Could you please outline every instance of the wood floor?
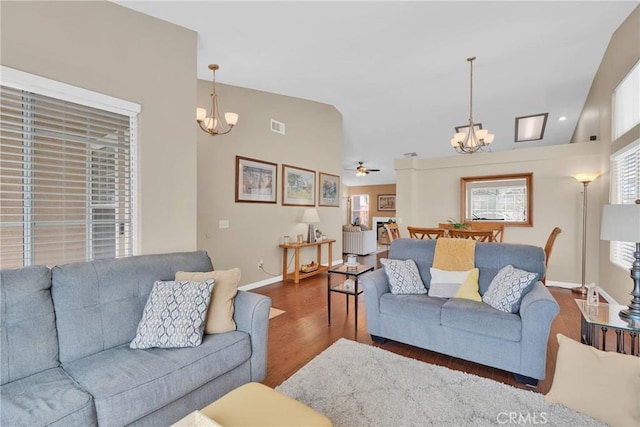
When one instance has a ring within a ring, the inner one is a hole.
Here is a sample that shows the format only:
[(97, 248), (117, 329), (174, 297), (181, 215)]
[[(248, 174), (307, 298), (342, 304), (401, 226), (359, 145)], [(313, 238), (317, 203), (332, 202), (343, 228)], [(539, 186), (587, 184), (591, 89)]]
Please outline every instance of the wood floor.
[[(392, 341), (382, 344), (373, 343), (366, 329), (366, 314), (363, 294), (359, 296), (358, 331), (354, 332), (354, 298), (349, 296), (349, 314), (346, 313), (345, 294), (332, 293), (332, 311), (331, 326), (327, 320), (327, 274), (323, 273), (317, 276), (305, 279), (299, 284), (281, 282), (256, 289), (252, 291), (272, 298), (272, 306), (286, 312), (270, 320), (268, 351), (268, 370), (264, 384), (274, 387), (280, 384), (326, 348), (342, 337), (382, 348), (407, 357), (492, 379), (521, 388), (529, 388), (513, 380), (512, 374), (508, 372)], [(560, 306), (560, 314), (553, 320), (548, 347), (545, 380), (540, 381), (536, 391), (545, 394), (550, 388), (554, 373), (558, 346), (555, 335), (561, 333), (576, 340), (580, 339), (580, 313), (574, 301), (575, 296), (570, 290), (550, 287), (549, 289)], [(378, 259), (388, 254), (384, 252), (359, 258), (360, 263), (380, 268)], [(339, 277), (332, 275), (332, 284), (334, 278), (338, 283)]]

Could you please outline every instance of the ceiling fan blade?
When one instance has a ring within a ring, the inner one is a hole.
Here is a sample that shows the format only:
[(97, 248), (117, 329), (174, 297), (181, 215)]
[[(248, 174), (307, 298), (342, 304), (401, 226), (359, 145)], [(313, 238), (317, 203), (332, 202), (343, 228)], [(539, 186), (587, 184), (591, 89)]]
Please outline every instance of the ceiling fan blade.
[(366, 169), (370, 172), (378, 172), (382, 170), (379, 169)]

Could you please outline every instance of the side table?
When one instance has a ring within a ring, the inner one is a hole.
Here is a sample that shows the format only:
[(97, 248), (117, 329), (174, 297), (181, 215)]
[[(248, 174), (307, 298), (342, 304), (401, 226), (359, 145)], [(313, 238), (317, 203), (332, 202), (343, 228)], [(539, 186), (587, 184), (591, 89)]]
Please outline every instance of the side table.
[[(346, 300), (346, 312), (348, 315), (349, 307), (349, 297), (350, 295), (354, 296), (355, 302), (355, 318), (354, 322), (355, 326), (355, 332), (357, 335), (358, 303), (358, 295), (364, 291), (358, 287), (358, 280), (359, 276), (367, 272), (375, 270), (373, 266), (368, 266), (359, 264), (356, 266), (347, 266), (345, 263), (339, 266), (328, 270), (327, 284), (328, 312), (328, 324), (331, 324), (331, 293), (333, 292), (345, 294)], [(346, 279), (353, 278), (353, 287), (349, 286), (346, 286), (344, 281), (338, 284), (331, 285), (331, 274), (337, 274), (344, 275)]]
[[(337, 241), (333, 239), (326, 239), (320, 241), (309, 243), (305, 242), (301, 243), (291, 243), (281, 244), (278, 246), (282, 249), (283, 277), (283, 281), (292, 280), (296, 285), (303, 279), (310, 277), (331, 269), (332, 265), (332, 245)], [(302, 272), (300, 265), (300, 248), (317, 247), (317, 252), (316, 261), (318, 265), (318, 269), (308, 272)], [(294, 250), (294, 272), (288, 272), (287, 254), (289, 249)], [(327, 245), (327, 266), (323, 265), (321, 258), (323, 245)]]
[[(639, 343), (640, 325), (636, 324), (634, 325), (625, 321), (618, 316), (619, 311), (625, 308), (625, 306), (602, 303), (591, 306), (583, 299), (574, 299), (581, 313), (581, 342), (588, 345), (605, 350), (606, 346), (606, 333), (610, 327), (616, 334), (616, 351), (619, 353), (625, 353), (623, 335), (625, 330), (629, 332), (631, 345), (630, 354), (640, 356), (640, 347)], [(600, 348), (599, 328), (602, 333), (602, 344)]]

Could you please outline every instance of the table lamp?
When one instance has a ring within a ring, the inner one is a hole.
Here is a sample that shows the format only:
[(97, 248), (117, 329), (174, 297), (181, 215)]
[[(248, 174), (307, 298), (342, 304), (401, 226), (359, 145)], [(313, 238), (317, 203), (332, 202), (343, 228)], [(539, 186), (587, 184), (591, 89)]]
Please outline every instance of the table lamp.
[(634, 204), (627, 204), (605, 205), (603, 210), (600, 239), (605, 240), (627, 242), (634, 242), (636, 246), (634, 256), (634, 261), (630, 270), (630, 275), (634, 283), (631, 302), (627, 308), (620, 311), (619, 316), (623, 319), (632, 322), (640, 322), (640, 200), (636, 200)]
[(315, 226), (312, 225), (320, 222), (319, 214), (315, 208), (305, 209), (301, 222), (304, 223), (309, 224), (308, 233), (308, 242), (313, 244), (316, 240)]

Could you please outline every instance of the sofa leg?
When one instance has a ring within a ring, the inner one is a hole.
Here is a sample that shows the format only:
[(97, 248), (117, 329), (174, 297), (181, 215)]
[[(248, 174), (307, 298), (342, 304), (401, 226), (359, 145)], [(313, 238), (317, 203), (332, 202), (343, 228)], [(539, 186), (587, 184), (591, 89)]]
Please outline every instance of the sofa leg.
[(374, 335), (371, 335), (371, 338), (373, 342), (381, 344), (385, 344), (388, 340), (388, 339)]
[(514, 373), (514, 378), (519, 382), (524, 384), (529, 387), (536, 388), (538, 383), (538, 379), (530, 377), (529, 377), (519, 374)]

